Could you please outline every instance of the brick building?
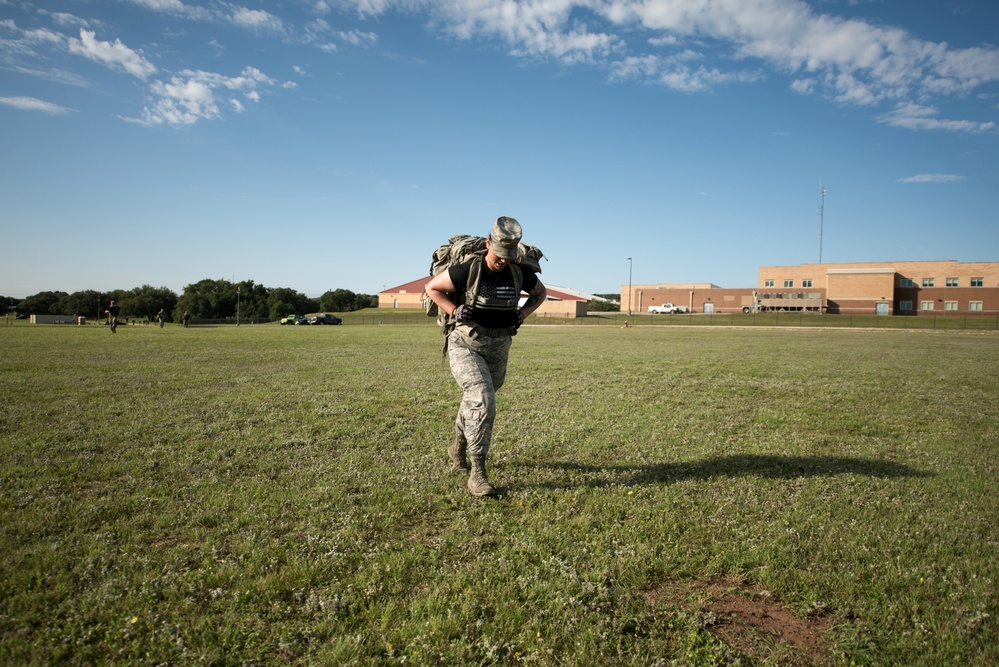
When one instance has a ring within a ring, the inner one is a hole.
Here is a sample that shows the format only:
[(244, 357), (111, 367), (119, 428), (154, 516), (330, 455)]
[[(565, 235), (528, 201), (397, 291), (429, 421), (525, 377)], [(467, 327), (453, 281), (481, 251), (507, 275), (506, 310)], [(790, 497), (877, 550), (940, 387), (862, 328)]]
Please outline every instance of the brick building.
[(962, 262), (946, 260), (931, 261), (802, 264), (794, 266), (767, 266), (758, 268), (758, 280), (756, 288), (722, 288), (710, 283), (631, 285), (630, 301), (627, 285), (622, 285), (621, 312), (647, 313), (649, 308), (668, 302), (687, 307), (691, 312), (720, 313), (766, 311), (817, 312), (864, 314), (902, 315), (999, 312), (999, 262)]
[(621, 312), (628, 312), (630, 304), (633, 313), (648, 313), (650, 307), (671, 303), (675, 305), (687, 307), (689, 312), (706, 312), (721, 313), (751, 311), (754, 303), (754, 290), (750, 288), (724, 288), (708, 283), (696, 284), (664, 284), (632, 285), (631, 300), (629, 302), (627, 285), (622, 286)]
[(820, 293), (824, 309), (831, 313), (846, 313), (915, 315), (920, 313), (993, 312), (999, 310), (999, 262), (964, 262), (946, 260), (890, 262), (805, 264), (794, 266), (759, 267), (757, 286), (762, 304), (768, 295), (773, 303), (790, 303), (792, 294)]

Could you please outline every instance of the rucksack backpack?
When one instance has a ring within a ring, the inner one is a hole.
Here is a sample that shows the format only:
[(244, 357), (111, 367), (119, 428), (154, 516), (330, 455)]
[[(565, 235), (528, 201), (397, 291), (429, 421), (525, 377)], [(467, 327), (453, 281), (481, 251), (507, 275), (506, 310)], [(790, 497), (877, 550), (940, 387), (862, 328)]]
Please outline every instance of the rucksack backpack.
[[(451, 266), (459, 264), (474, 258), (483, 259), (487, 253), (485, 237), (466, 235), (454, 235), (446, 244), (442, 245), (433, 253), (429, 276), (434, 277)], [(519, 298), (523, 277), (520, 266), (526, 267), (537, 273), (541, 273), (540, 259), (544, 256), (542, 251), (534, 245), (519, 243), (519, 258), (510, 264), (513, 275), (515, 291)], [(442, 333), (446, 335), (454, 328), (455, 323), (448, 313), (442, 312), (424, 290), (422, 297), (424, 309), (428, 316), (436, 317)], [(476, 261), (471, 265), (466, 293), (462, 302), (468, 305), (474, 303), (478, 290), (480, 280), (482, 261)]]

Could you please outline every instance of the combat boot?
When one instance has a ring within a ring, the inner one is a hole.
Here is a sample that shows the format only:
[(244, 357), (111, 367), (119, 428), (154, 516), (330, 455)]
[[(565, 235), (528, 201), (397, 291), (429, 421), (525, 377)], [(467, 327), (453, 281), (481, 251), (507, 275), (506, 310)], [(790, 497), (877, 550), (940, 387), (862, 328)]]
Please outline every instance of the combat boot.
[(467, 442), (463, 434), (457, 432), (454, 441), (448, 448), (447, 451), (452, 463), (452, 472), (462, 473), (466, 474), (470, 472), (470, 468), (466, 457), (467, 449)]
[(496, 492), (494, 488), (489, 482), (486, 477), (485, 456), (477, 456), (473, 455), (471, 459), (471, 473), (467, 484), (469, 492), (475, 497), (495, 496)]

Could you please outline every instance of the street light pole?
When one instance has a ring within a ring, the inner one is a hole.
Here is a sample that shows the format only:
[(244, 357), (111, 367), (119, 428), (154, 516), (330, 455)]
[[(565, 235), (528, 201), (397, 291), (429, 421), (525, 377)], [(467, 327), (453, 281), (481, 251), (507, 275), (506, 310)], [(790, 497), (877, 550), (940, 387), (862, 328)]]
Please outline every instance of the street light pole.
[(631, 256), (628, 258), (629, 264), (629, 284), (628, 307), (628, 314), (630, 318), (632, 311), (632, 267), (633, 265)]
[(237, 328), (239, 325), (239, 321), (240, 299), (240, 287), (241, 286), (237, 285), (237, 313), (236, 322)]

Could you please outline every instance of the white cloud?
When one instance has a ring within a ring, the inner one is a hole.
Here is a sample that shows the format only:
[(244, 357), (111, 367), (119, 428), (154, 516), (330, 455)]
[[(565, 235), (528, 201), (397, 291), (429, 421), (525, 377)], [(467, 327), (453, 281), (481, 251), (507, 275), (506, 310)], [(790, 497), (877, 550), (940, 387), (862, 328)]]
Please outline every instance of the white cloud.
[(653, 81), (675, 90), (692, 93), (707, 91), (717, 86), (735, 82), (747, 82), (755, 80), (763, 76), (757, 73), (743, 71), (727, 73), (715, 68), (702, 65), (691, 67), (690, 62), (702, 59), (702, 55), (691, 50), (687, 50), (671, 57), (653, 56), (646, 56), (638, 58), (629, 58), (610, 64), (610, 80), (643, 79)]
[(187, 6), (180, 0), (129, 0), (134, 4), (140, 5), (156, 11), (180, 13), (187, 11)]
[[(605, 69), (611, 81), (641, 81), (691, 93), (710, 91), (720, 86), (786, 76), (789, 89), (803, 95), (820, 94), (841, 104), (884, 109), (878, 121), (906, 129), (984, 132), (996, 129), (990, 120), (941, 119), (937, 109), (947, 97), (967, 98), (991, 92), (999, 78), (999, 49), (988, 45), (962, 49), (921, 39), (900, 28), (834, 14), (835, 5), (791, 0), (295, 0), (314, 20), (296, 26), (277, 15), (282, 5), (266, 5), (269, 11), (250, 8), (225, 0), (199, 4), (182, 0), (123, 0), (152, 11), (186, 18), (236, 25), (260, 34), (278, 34), (332, 53), (345, 46), (370, 46), (380, 41), (373, 31), (334, 28), (328, 17), (348, 10), (364, 21), (390, 13), (411, 14), (445, 36), (463, 40), (494, 39), (517, 57), (553, 60), (568, 66), (586, 64)], [(117, 41), (98, 41), (93, 30), (74, 15), (43, 11), (54, 23), (83, 25), (78, 39), (47, 30), (21, 31), (9, 20), (0, 20), (0, 30), (17, 33), (16, 40), (0, 40), (0, 55), (27, 55), (45, 45), (60, 47), (144, 80), (152, 80), (158, 69), (140, 53)], [(213, 117), (212, 105), (199, 105), (184, 97), (157, 93), (158, 105), (172, 99), (178, 111), (162, 118)], [(162, 83), (163, 90), (198, 80), (181, 73)]]
[(153, 11), (170, 14), (196, 20), (210, 20), (214, 18), (211, 10), (201, 7), (186, 4), (180, 0), (127, 0), (135, 4), (144, 7)]
[(918, 174), (916, 175), (897, 179), (897, 182), (904, 183), (939, 183), (960, 181), (964, 179), (964, 176), (949, 174)]
[(151, 107), (147, 107), (144, 111), (143, 119), (147, 124), (156, 125), (165, 123), (173, 125), (193, 124), (199, 120), (217, 118), (220, 113), (213, 89), (195, 76), (185, 78), (176, 75), (167, 82), (155, 81), (151, 86), (153, 93), (159, 96), (159, 100)]
[(67, 114), (70, 110), (61, 106), (31, 97), (0, 97), (0, 104), (27, 111), (40, 111), (52, 115)]
[[(506, 43), (514, 56), (551, 57), (567, 64), (593, 63), (608, 67), (612, 80), (645, 79), (680, 90), (699, 91), (735, 81), (755, 81), (764, 77), (757, 72), (745, 72), (739, 61), (756, 61), (752, 68), (767, 66), (791, 76), (790, 89), (802, 94), (822, 93), (842, 104), (874, 107), (887, 103), (907, 103), (929, 97), (970, 94), (981, 86), (999, 81), (999, 49), (991, 46), (960, 48), (919, 39), (903, 29), (816, 11), (821, 5), (798, 0), (537, 0), (506, 2), (483, 0), (338, 0), (337, 7), (352, 7), (359, 16), (375, 16), (392, 11), (430, 11), (432, 27), (461, 39), (496, 38)], [(693, 45), (712, 61), (696, 69), (668, 60), (655, 60), (661, 49)], [(923, 120), (898, 124), (913, 129), (946, 129), (958, 131), (982, 131), (989, 123)], [(658, 49), (653, 54), (641, 49)]]
[(651, 46), (673, 46), (677, 45), (681, 42), (677, 37), (670, 35), (649, 38), (647, 41)]
[[(220, 118), (222, 103), (240, 113), (245, 109), (243, 100), (257, 103), (261, 98), (259, 88), (277, 86), (288, 87), (288, 84), (281, 84), (254, 67), (247, 67), (237, 77), (229, 77), (213, 72), (185, 70), (171, 77), (169, 81), (154, 81), (150, 88), (156, 100), (145, 108), (141, 119), (131, 119), (149, 125), (188, 125), (201, 121)], [(236, 95), (242, 93), (243, 101)]]
[(513, 55), (533, 57), (551, 57), (568, 64), (592, 62), (623, 46), (623, 40), (609, 33), (591, 31), (585, 23), (570, 16), (574, 9), (589, 10), (586, 6), (571, 0), (542, 0), (522, 2), (492, 2), (476, 0), (452, 0), (451, 2), (433, 3), (429, 8), (433, 14), (432, 24), (444, 32), (460, 39), (470, 39), (483, 36), (501, 39), (510, 46)]
[(908, 102), (898, 104), (895, 109), (880, 116), (878, 121), (897, 127), (918, 130), (945, 130), (970, 133), (977, 133), (988, 132), (996, 129), (996, 123), (991, 121), (987, 122), (981, 122), (962, 120), (949, 120), (936, 118), (939, 110), (935, 107)]
[(80, 39), (72, 38), (68, 39), (68, 50), (76, 55), (80, 55), (114, 69), (124, 71), (143, 80), (155, 73), (157, 69), (139, 53), (129, 48), (116, 39), (114, 42), (98, 41), (94, 32), (80, 29)]
[(284, 28), (282, 20), (266, 11), (250, 9), (243, 7), (235, 7), (231, 16), (231, 21), (236, 25), (258, 31), (283, 32)]
[(797, 79), (791, 82), (791, 88), (796, 92), (803, 94), (810, 94), (814, 91), (817, 81), (813, 78), (807, 78), (803, 79)]
[(375, 33), (356, 30), (344, 31), (335, 30), (325, 19), (320, 18), (309, 22), (305, 25), (304, 42), (316, 45), (322, 50), (328, 52), (334, 52), (338, 50), (337, 41), (354, 46), (369, 46), (377, 42), (378, 37)]
[(45, 15), (50, 16), (56, 24), (65, 27), (91, 27), (89, 22), (85, 19), (76, 16), (72, 14), (61, 12), (50, 12), (43, 9), (39, 9), (39, 13)]

